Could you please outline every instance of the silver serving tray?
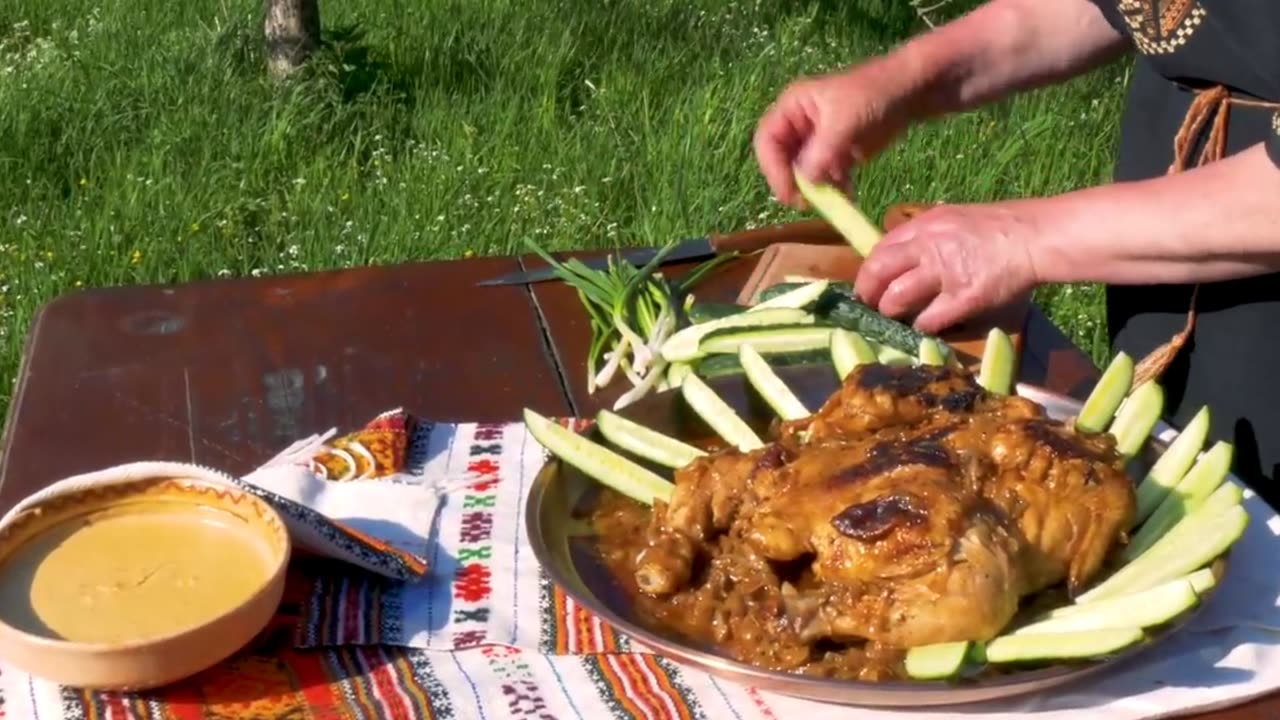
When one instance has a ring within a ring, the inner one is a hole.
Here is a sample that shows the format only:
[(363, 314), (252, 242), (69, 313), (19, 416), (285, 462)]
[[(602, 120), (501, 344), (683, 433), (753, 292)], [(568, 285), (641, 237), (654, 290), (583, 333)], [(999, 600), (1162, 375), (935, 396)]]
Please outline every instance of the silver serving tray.
[[(1132, 660), (1180, 629), (1196, 612), (1195, 608), (1142, 643), (1106, 658), (1023, 670), (1012, 669), (946, 682), (911, 681), (877, 682), (839, 680), (768, 670), (733, 660), (714, 648), (653, 626), (639, 617), (627, 594), (595, 554), (594, 534), (586, 517), (602, 492), (599, 484), (554, 457), (544, 465), (531, 488), (525, 509), (527, 532), (534, 553), (554, 583), (581, 605), (639, 644), (673, 660), (724, 679), (791, 696), (837, 704), (888, 707), (916, 707), (967, 704), (1049, 690)], [(713, 437), (712, 431), (686, 407), (677, 390), (650, 395), (619, 413), (625, 417), (666, 434), (689, 441)], [(740, 375), (716, 378), (707, 383), (755, 429), (763, 433), (775, 416)], [(831, 367), (778, 367), (778, 374), (809, 408), (817, 409), (840, 385)], [(1062, 419), (1077, 416), (1082, 403), (1038, 386), (1018, 384), (1017, 393), (1042, 405), (1051, 417)], [(1131, 475), (1139, 479), (1166, 448), (1175, 429), (1161, 421), (1146, 448), (1134, 462)], [(1227, 566), (1223, 556), (1215, 569), (1221, 577)], [(594, 428), (587, 436), (602, 441)]]

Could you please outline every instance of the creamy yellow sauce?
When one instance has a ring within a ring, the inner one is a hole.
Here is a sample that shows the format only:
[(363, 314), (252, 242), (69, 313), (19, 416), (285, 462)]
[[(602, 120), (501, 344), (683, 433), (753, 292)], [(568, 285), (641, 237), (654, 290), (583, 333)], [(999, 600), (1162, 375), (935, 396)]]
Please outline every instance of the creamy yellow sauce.
[(27, 543), (0, 564), (0, 620), (28, 633), (75, 642), (115, 643), (147, 640), (194, 627), (238, 606), (264, 584), (273, 569), (266, 542), (256, 537), (242, 520), (227, 512), (162, 501), (126, 505), (59, 523)]

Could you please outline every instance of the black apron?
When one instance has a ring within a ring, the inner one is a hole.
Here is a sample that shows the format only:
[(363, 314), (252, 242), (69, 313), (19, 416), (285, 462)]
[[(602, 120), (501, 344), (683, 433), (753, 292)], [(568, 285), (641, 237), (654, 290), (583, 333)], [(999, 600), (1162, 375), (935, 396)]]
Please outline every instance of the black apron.
[[(1203, 130), (1194, 134), (1186, 168), (1194, 167), (1203, 148), (1223, 139), (1210, 132), (1214, 120), (1226, 110), (1224, 156), (1264, 142), (1280, 173), (1280, 168), (1280, 47), (1280, 0), (1094, 0), (1112, 25), (1132, 38), (1139, 52), (1130, 85), (1114, 179), (1120, 182), (1164, 176), (1175, 162), (1175, 138), (1186, 125), (1194, 99), (1221, 85), (1235, 102), (1213, 108)], [(1280, 506), (1280, 374), (1280, 273), (1263, 276), (1200, 285), (1195, 297), (1196, 319), (1187, 341), (1159, 377), (1166, 390), (1167, 415), (1183, 427), (1202, 406), (1210, 406), (1212, 438), (1234, 443), (1237, 474), (1273, 506)], [(1107, 290), (1107, 318), (1113, 350), (1122, 350), (1139, 360), (1185, 328), (1194, 287), (1189, 285), (1110, 286)]]

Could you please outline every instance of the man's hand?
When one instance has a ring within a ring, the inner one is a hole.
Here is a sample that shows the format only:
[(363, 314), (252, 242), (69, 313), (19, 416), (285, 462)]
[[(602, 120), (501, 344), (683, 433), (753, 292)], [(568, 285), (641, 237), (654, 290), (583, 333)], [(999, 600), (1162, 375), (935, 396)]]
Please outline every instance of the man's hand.
[(1261, 142), (1244, 151), (1183, 173), (1074, 191), (1056, 196), (986, 204), (936, 206), (887, 232), (864, 262), (855, 281), (856, 292), (866, 302), (887, 315), (913, 319), (916, 327), (931, 334), (1025, 296), (1039, 284), (1087, 282), (1130, 285), (1202, 283), (1280, 272), (1280, 171)]
[(929, 210), (888, 232), (864, 262), (855, 281), (855, 289), (864, 302), (890, 317), (914, 318), (914, 325), (923, 332), (937, 333), (974, 316), (1005, 305), (1028, 294), (1041, 280), (1029, 248), (1040, 233), (1033, 217), (1023, 211), (1023, 203), (1006, 203), (990, 205), (942, 205)]
[(792, 177), (795, 171), (811, 180), (845, 186), (850, 166), (870, 160), (911, 124), (935, 116), (971, 109), (1020, 91), (1061, 81), (1086, 71), (1119, 54), (1129, 41), (1109, 24), (1091, 0), (991, 0), (967, 15), (914, 39), (891, 52), (841, 72), (791, 83), (763, 116), (755, 134), (755, 149), (761, 170), (776, 198), (792, 207), (804, 207)]
[(845, 72), (798, 80), (789, 86), (763, 116), (756, 131), (754, 142), (760, 168), (775, 196), (785, 204), (798, 208), (804, 206), (794, 180), (793, 167), (808, 179), (846, 186), (849, 166), (870, 159), (891, 142), (911, 121), (901, 104), (899, 94), (903, 89), (900, 80), (886, 76), (880, 65), (873, 63)]

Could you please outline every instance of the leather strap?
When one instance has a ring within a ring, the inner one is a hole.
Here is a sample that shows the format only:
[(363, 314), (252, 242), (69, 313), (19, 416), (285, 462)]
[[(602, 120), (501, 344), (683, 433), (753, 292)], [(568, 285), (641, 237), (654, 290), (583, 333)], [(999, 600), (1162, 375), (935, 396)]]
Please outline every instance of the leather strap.
[[(1178, 174), (1187, 169), (1195, 142), (1212, 118), (1212, 123), (1199, 156), (1191, 167), (1199, 167), (1222, 158), (1225, 153), (1230, 106), (1235, 105), (1280, 109), (1280, 104), (1244, 98), (1233, 98), (1225, 87), (1219, 85), (1200, 91), (1192, 102), (1174, 141), (1174, 159), (1166, 174)], [(1134, 386), (1157, 379), (1166, 371), (1189, 340), (1197, 319), (1196, 302), (1200, 285), (1193, 288), (1184, 328), (1139, 361), (1135, 369)]]

